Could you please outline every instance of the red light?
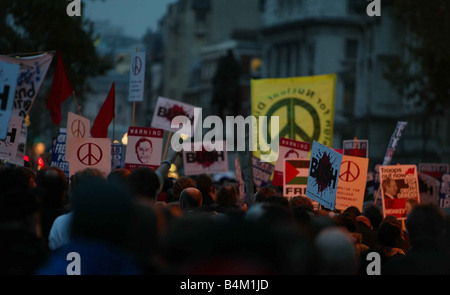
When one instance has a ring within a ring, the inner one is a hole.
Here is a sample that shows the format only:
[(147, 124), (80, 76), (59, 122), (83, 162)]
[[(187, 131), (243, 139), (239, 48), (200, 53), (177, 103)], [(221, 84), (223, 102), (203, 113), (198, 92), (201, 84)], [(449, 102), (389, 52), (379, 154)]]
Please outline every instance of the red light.
[(38, 164), (39, 168), (45, 167), (44, 166), (44, 162), (41, 156), (40, 158), (39, 156), (38, 160)]
[(29, 162), (29, 157), (25, 155), (24, 158), (23, 156), (24, 161)]

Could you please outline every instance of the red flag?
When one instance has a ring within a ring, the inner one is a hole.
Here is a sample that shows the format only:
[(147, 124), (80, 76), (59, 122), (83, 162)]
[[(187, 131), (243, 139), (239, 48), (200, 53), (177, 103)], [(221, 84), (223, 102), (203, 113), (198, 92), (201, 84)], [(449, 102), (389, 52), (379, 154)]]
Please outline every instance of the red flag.
[(50, 110), (51, 114), (51, 119), (55, 125), (59, 125), (62, 117), (61, 114), (61, 104), (73, 93), (73, 89), (69, 80), (66, 73), (62, 57), (60, 52), (58, 51), (57, 63), (52, 85), (46, 108)]
[(91, 136), (94, 138), (107, 138), (108, 127), (112, 120), (115, 116), (115, 84), (114, 81), (108, 95), (99, 112), (95, 120), (91, 129)]

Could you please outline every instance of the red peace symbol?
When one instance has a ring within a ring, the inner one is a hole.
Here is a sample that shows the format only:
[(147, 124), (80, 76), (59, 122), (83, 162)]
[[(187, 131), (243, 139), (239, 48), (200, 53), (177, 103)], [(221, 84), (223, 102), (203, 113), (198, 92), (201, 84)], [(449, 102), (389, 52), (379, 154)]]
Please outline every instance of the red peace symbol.
[(359, 166), (354, 162), (350, 161), (343, 161), (341, 165), (341, 172), (338, 178), (346, 182), (352, 182), (356, 180), (359, 176), (360, 172)]
[(76, 137), (80, 138), (84, 137), (86, 128), (85, 127), (83, 123), (79, 120), (74, 120), (71, 125), (71, 131), (74, 137)]
[(102, 149), (97, 145), (93, 143), (85, 143), (79, 147), (77, 151), (77, 155), (78, 159), (82, 164), (90, 166), (98, 164), (101, 160), (103, 155)]

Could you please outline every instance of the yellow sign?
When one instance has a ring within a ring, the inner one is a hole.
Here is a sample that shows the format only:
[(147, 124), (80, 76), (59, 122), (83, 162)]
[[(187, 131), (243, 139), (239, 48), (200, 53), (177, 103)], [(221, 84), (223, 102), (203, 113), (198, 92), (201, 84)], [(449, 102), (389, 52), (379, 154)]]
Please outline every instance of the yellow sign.
[[(335, 92), (336, 75), (334, 74), (316, 76), (289, 78), (265, 79), (251, 80), (252, 115), (256, 117), (263, 116), (267, 116), (267, 126), (271, 126), (270, 121), (272, 116), (279, 116), (279, 138), (283, 137), (311, 143), (315, 140), (331, 148), (333, 133)], [(267, 134), (269, 139), (275, 136), (270, 134), (270, 127), (268, 127)], [(259, 157), (259, 152), (254, 152), (255, 156)]]

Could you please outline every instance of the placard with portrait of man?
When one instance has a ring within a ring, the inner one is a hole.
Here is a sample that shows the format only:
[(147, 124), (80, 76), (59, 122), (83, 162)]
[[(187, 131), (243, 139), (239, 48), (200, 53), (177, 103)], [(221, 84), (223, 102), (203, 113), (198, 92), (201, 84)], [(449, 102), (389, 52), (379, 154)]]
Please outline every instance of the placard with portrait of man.
[(131, 170), (132, 170), (138, 167), (149, 167), (155, 169), (160, 165), (162, 155), (163, 137), (164, 132), (162, 129), (158, 129), (142, 127), (129, 127), (128, 136), (128, 140), (125, 161), (125, 168)]

